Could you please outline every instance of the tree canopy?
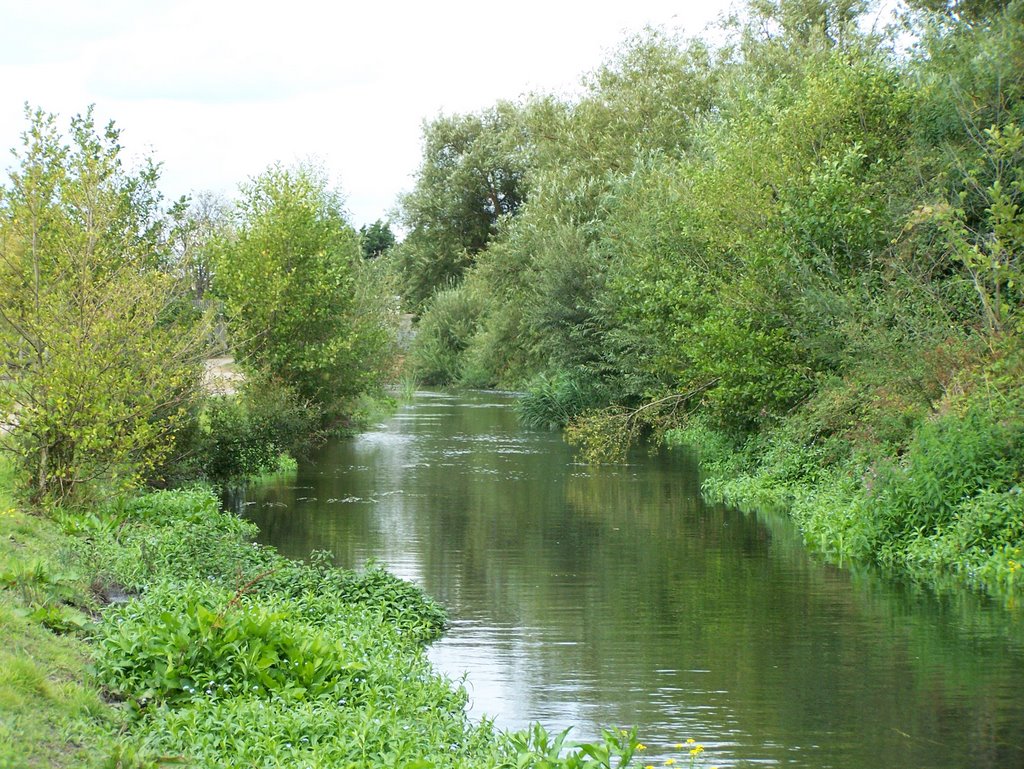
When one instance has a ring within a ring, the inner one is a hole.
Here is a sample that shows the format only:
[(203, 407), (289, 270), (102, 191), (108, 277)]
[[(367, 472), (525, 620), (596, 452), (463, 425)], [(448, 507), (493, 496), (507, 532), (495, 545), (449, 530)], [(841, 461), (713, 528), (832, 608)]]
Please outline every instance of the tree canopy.
[(375, 258), (386, 254), (396, 243), (396, 238), (388, 223), (379, 219), (372, 224), (362, 226), (359, 231), (361, 248), (364, 258)]
[[(923, 11), (910, 18), (920, 44), (909, 62), (895, 56), (891, 39), (861, 23), (869, 4), (855, 0), (757, 0), (730, 21), (718, 46), (649, 32), (630, 40), (587, 80), (580, 99), (535, 98), (496, 107), (485, 146), (502, 152), (440, 154), (428, 140), (416, 192), (405, 203), (409, 223), (434, 233), (454, 233), (466, 215), (436, 204), (429, 219), (422, 212), (445, 195), (443, 159), (474, 157), (474, 168), (518, 168), (515, 217), (455, 249), (417, 235), (421, 279), (457, 252), (467, 256), (428, 285), (447, 288), (434, 302), (420, 286), (409, 303), (424, 307), (423, 335), (412, 357), (436, 380), (520, 388), (537, 376), (568, 377), (582, 384), (582, 404), (627, 403), (700, 388), (705, 411), (741, 433), (772, 421), (810, 396), (825, 377), (847, 375), (852, 363), (894, 351), (867, 350), (868, 338), (909, 352), (916, 345), (938, 344), (953, 317), (968, 337), (976, 326), (1003, 332), (1019, 301), (1019, 154), (1016, 141), (1021, 115), (1021, 3), (948, 6), (972, 19), (951, 24)], [(479, 114), (432, 123), (427, 136), (449, 136), (456, 126), (481, 125)]]

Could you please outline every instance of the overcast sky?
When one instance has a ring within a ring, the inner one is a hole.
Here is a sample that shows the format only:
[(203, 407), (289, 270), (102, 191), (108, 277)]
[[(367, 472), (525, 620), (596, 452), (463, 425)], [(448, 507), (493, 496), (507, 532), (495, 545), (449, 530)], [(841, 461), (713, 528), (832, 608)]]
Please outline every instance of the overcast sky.
[(65, 128), (69, 117), (94, 103), (101, 123), (113, 118), (122, 130), (122, 142), (132, 155), (149, 154), (163, 164), (162, 189), (169, 198), (209, 188), (232, 196), (238, 185), (277, 160), (288, 165), (309, 158), (321, 160), (344, 195), (356, 226), (385, 216), (401, 190), (410, 189), (419, 158), (422, 121), (442, 113), (471, 111), (533, 91), (570, 91), (630, 33), (652, 24), (696, 35), (730, 5), (729, 1), (609, 0), (603, 3), (524, 0), (514, 3), (451, 1), (430, 2), (278, 0), (270, 4), (257, 0), (0, 0), (0, 149), (15, 147), (24, 128), (23, 103), (60, 114)]

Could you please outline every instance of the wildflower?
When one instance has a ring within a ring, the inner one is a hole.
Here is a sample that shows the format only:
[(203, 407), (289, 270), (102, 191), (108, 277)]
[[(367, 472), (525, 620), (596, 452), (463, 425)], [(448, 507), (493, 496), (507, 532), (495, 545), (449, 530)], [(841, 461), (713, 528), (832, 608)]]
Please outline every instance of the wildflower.
[(676, 748), (674, 749), (679, 749), (683, 748), (683, 743), (676, 743), (674, 747)]
[(695, 743), (695, 739), (693, 738), (689, 738), (686, 740), (686, 744), (691, 745)]
[(636, 747), (636, 751), (641, 751), (646, 750), (647, 746), (641, 743), (638, 743)]
[(696, 757), (700, 755), (704, 750), (703, 746), (698, 744), (693, 748), (689, 751), (691, 757)]
[(677, 759), (673, 758), (669, 758), (664, 762), (666, 766), (671, 766), (675, 764)]

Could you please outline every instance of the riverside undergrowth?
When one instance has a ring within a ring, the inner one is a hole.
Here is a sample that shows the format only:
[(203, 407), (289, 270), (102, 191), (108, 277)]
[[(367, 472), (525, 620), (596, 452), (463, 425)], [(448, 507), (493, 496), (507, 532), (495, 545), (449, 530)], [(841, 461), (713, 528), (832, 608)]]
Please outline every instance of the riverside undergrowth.
[(1009, 344), (973, 370), (963, 370), (942, 396), (910, 419), (891, 400), (842, 429), (821, 420), (828, 401), (849, 397), (844, 393), (867, 389), (856, 377), (832, 391), (824, 391), (773, 429), (737, 443), (699, 418), (667, 434), (668, 444), (696, 449), (705, 477), (703, 486), (706, 496), (748, 509), (786, 510), (800, 528), (808, 545), (834, 562), (871, 562), (889, 571), (934, 584), (964, 584), (1012, 599), (1024, 584), (1024, 387), (1024, 350)]
[(97, 577), (100, 591), (134, 597), (106, 608), (93, 632), (95, 681), (128, 714), (139, 755), (168, 757), (195, 766), (403, 766), (419, 760), (423, 766), (456, 766), (481, 762), (499, 744), (489, 724), (472, 724), (464, 714), (465, 691), (432, 671), (423, 648), (444, 629), (444, 610), (411, 585), (377, 568), (358, 574), (333, 566), (324, 553), (303, 564), (251, 542), (254, 526), (222, 511), (209, 490), (197, 489), (151, 494), (121, 502), (100, 516), (66, 515), (61, 522), (77, 534), (78, 558)]

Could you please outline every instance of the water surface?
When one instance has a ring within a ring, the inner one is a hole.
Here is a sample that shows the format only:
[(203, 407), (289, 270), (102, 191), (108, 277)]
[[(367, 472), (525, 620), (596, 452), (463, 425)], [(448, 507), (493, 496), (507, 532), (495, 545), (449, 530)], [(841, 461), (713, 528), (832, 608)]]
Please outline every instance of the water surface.
[(572, 726), (575, 738), (592, 738), (602, 726), (638, 725), (653, 765), (675, 754), (673, 745), (693, 736), (707, 749), (707, 766), (866, 767), (1024, 767), (1024, 636), (1018, 611), (963, 593), (936, 595), (816, 562), (808, 556), (788, 521), (779, 517), (747, 515), (701, 501), (696, 467), (683, 455), (635, 455), (625, 466), (580, 466), (559, 435), (519, 429), (507, 395), (476, 393), (457, 396), (423, 392), (384, 423), (357, 438), (332, 443), (299, 468), (298, 477), (252, 489), (239, 505), (262, 528), (262, 539), (290, 556), (305, 557), (312, 549), (331, 549), (342, 566), (359, 567), (372, 559), (421, 586), (450, 610), (452, 629), (430, 652), (438, 668), (467, 686), (473, 716), (492, 716), (500, 727), (516, 729), (538, 719), (551, 730)]

